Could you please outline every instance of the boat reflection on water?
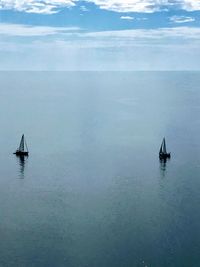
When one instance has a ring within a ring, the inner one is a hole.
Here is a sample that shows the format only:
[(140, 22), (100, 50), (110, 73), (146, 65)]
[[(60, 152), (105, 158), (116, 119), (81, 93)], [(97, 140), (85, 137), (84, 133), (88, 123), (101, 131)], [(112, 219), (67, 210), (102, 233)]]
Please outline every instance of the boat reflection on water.
[(162, 161), (160, 158), (160, 169), (163, 171), (167, 170), (166, 169), (166, 164), (167, 160), (166, 159), (162, 159)]
[(17, 156), (17, 158), (19, 165), (19, 177), (20, 179), (24, 179), (24, 177), (25, 165), (28, 158), (28, 156), (20, 155), (21, 156)]
[(167, 172), (167, 162), (171, 160), (169, 159), (161, 159), (159, 160), (160, 166), (160, 172), (162, 177), (166, 177), (165, 176)]

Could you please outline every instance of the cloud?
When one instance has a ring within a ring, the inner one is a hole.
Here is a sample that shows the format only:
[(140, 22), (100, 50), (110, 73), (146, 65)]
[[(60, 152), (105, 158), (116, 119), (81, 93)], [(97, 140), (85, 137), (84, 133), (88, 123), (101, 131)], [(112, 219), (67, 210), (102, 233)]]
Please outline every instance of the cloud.
[(80, 30), (80, 28), (76, 27), (60, 27), (40, 26), (30, 26), (19, 24), (14, 24), (0, 23), (0, 35), (9, 36), (16, 36), (27, 37), (55, 35), (59, 34), (60, 35), (75, 32)]
[(195, 21), (195, 18), (186, 16), (173, 16), (169, 18), (171, 22), (176, 23), (186, 23)]
[(129, 40), (134, 42), (144, 40), (148, 43), (148, 42), (152, 40), (161, 41), (166, 41), (166, 39), (169, 44), (171, 40), (172, 41), (178, 41), (182, 42), (183, 40), (187, 41), (190, 40), (194, 41), (195, 40), (200, 40), (200, 28), (192, 27), (176, 27), (172, 28), (168, 28), (148, 29), (141, 29), (125, 30), (111, 31), (107, 31), (93, 32), (80, 34), (91, 38), (108, 40), (120, 40), (120, 41), (124, 40), (125, 42)]
[(125, 20), (134, 20), (134, 17), (130, 16), (121, 16), (120, 19)]
[(86, 6), (82, 5), (81, 7), (80, 5), (80, 10), (84, 12), (88, 12), (89, 10)]
[(111, 11), (120, 12), (136, 12), (147, 13), (151, 13), (159, 11), (165, 11), (173, 9), (181, 9), (185, 10), (190, 11), (200, 10), (200, 0), (148, 0), (84, 0), (86, 1), (94, 3), (102, 9), (111, 10)]
[(132, 21), (130, 20), (143, 21), (147, 20), (148, 19), (144, 17), (138, 18), (140, 17), (136, 18), (132, 16), (121, 16), (120, 19), (125, 20)]
[(184, 10), (191, 11), (195, 11), (200, 10), (200, 0), (184, 0), (180, 1), (182, 2), (182, 7)]
[(0, 36), (21, 37), (32, 37), (36, 39), (40, 37), (52, 36), (55, 40), (65, 40), (65, 38), (72, 40), (74, 39), (79, 40), (83, 43), (88, 44), (90, 40), (97, 43), (101, 43), (105, 41), (110, 43), (113, 42), (114, 46), (117, 41), (127, 43), (128, 46), (131, 42), (135, 42), (143, 40), (147, 42), (150, 40), (168, 40), (169, 43), (171, 39), (172, 40), (200, 40), (200, 28), (194, 27), (178, 27), (168, 28), (146, 29), (133, 29), (125, 30), (105, 31), (101, 31), (87, 32), (82, 29), (78, 27), (64, 27), (42, 26), (38, 26), (19, 24), (0, 23)]
[(120, 12), (140, 12), (151, 13), (155, 11), (159, 11), (160, 9), (164, 7), (167, 1), (165, 0), (158, 1), (154, 0), (87, 0), (85, 1), (92, 2), (98, 6), (102, 9), (111, 10), (111, 11)]
[(137, 18), (136, 20), (140, 21), (144, 21), (149, 19), (145, 17), (140, 17), (142, 18)]
[[(199, 49), (200, 41), (200, 28), (190, 27), (182, 27), (151, 29), (139, 29), (114, 31), (86, 32), (71, 28), (53, 27), (31, 27), (27, 29), (24, 25), (4, 25), (4, 31), (0, 26), (0, 52), (1, 58), (0, 65), (0, 69), (43, 70), (145, 70), (200, 69), (200, 53)], [(38, 38), (39, 34), (42, 37), (50, 34), (50, 38)], [(26, 36), (28, 37), (25, 41)], [(6, 37), (11, 36), (11, 38)]]
[(23, 12), (31, 13), (46, 14), (51, 14), (56, 13), (62, 8), (69, 7), (67, 8), (74, 6), (74, 0), (1, 0), (0, 3), (0, 9), (9, 10), (11, 9)]
[[(200, 0), (0, 0), (0, 9), (11, 9), (23, 12), (31, 13), (46, 14), (51, 14), (59, 12), (61, 9), (75, 6), (76, 3), (90, 2), (93, 3), (102, 9), (118, 12), (132, 12), (151, 13), (159, 11), (175, 10), (180, 9), (188, 11), (195, 11), (200, 10)], [(87, 11), (84, 7), (82, 11)]]

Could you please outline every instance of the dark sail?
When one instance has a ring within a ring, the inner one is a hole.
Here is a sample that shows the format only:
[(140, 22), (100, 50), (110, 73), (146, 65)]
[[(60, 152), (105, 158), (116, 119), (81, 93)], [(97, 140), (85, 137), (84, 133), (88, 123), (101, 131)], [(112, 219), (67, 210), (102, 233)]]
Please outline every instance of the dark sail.
[(24, 152), (24, 134), (23, 134), (20, 142), (19, 149), (17, 149), (21, 152)]
[(166, 144), (165, 139), (164, 137), (159, 151), (159, 157), (162, 161), (164, 158), (164, 160), (168, 158), (170, 158), (170, 153), (167, 153)]
[(29, 152), (28, 153), (28, 149), (25, 139), (24, 134), (23, 134), (21, 139), (19, 147), (14, 154), (16, 154), (18, 156), (28, 156)]

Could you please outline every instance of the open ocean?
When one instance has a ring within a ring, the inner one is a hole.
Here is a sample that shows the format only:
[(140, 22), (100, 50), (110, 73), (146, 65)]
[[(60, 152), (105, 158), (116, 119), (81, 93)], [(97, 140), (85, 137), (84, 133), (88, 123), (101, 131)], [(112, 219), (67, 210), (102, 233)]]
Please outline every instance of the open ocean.
[[(200, 72), (0, 72), (0, 267), (200, 267)], [(31, 154), (24, 162), (12, 154), (18, 146), (23, 132)], [(168, 150), (173, 155), (166, 164), (159, 162), (158, 155), (160, 145), (165, 135)]]

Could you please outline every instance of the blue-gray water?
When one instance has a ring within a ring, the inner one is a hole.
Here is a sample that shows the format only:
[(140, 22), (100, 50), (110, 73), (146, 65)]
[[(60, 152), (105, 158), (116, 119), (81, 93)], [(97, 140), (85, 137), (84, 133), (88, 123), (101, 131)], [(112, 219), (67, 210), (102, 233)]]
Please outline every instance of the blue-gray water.
[[(200, 262), (200, 89), (200, 72), (194, 72), (76, 72), (62, 72), (58, 73), (48, 72), (0, 72), (0, 79), (0, 256), (0, 267), (7, 267), (169, 267), (200, 267)], [(18, 146), (22, 133), (24, 133), (30, 150), (30, 156), (24, 163), (12, 153)], [(173, 158), (164, 165), (158, 161), (158, 152), (163, 136), (166, 136), (167, 147)]]

